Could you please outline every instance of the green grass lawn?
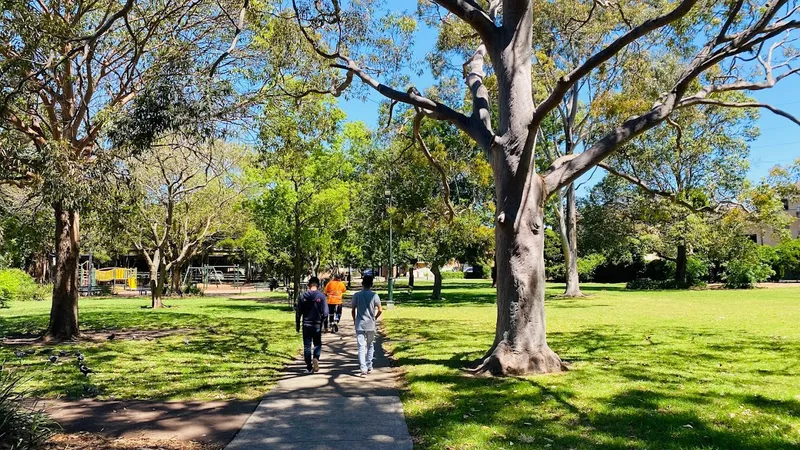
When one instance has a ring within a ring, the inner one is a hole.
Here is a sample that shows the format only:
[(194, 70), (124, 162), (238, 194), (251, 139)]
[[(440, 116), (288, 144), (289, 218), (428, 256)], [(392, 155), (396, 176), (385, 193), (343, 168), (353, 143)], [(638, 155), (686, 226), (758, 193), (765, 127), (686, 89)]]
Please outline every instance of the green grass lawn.
[(549, 285), (547, 307), (549, 345), (572, 367), (566, 374), (501, 379), (473, 377), (461, 370), (482, 356), (493, 340), (495, 317), (493, 290), (486, 281), (447, 280), (443, 302), (425, 300), (431, 291), (397, 289), (398, 307), (388, 311), (384, 322), (397, 363), (405, 369), (407, 386), (402, 395), (406, 416), (421, 449), (800, 449), (800, 288), (747, 290), (628, 292), (618, 285), (586, 285), (583, 290), (593, 296), (583, 299), (558, 299), (559, 285)]
[[(5, 360), (7, 368), (20, 369), (28, 380), (25, 384), (32, 396), (74, 398), (89, 397), (127, 399), (257, 399), (266, 392), (283, 364), (295, 356), (302, 344), (294, 331), (294, 315), (282, 304), (270, 303), (267, 298), (244, 300), (199, 297), (183, 299), (164, 299), (169, 308), (154, 310), (147, 308), (150, 299), (106, 299), (82, 298), (80, 304), (81, 331), (101, 333), (102, 341), (46, 346), (0, 346), (0, 360)], [(41, 333), (47, 324), (50, 302), (16, 302), (6, 309), (0, 309), (0, 336)], [(80, 373), (74, 357), (61, 357), (55, 365), (47, 362), (47, 355), (38, 353), (45, 348), (73, 352), (79, 350), (85, 355), (86, 365), (96, 372), (87, 377)], [(146, 341), (147, 330), (167, 330), (171, 334)], [(105, 336), (113, 332), (130, 335), (140, 333), (134, 341), (130, 336), (106, 342)], [(36, 349), (37, 353), (21, 359), (14, 356), (14, 350)]]

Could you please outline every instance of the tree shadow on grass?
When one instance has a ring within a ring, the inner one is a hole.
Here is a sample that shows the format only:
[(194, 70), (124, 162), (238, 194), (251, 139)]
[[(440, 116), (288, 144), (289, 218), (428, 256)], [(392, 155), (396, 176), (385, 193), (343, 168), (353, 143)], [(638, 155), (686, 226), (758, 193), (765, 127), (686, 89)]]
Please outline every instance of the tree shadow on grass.
[(276, 311), (284, 313), (294, 311), (291, 307), (287, 305), (286, 300), (281, 303), (275, 302), (264, 302), (257, 300), (238, 300), (230, 299), (227, 304), (204, 305), (199, 307), (202, 310), (222, 310), (234, 312), (255, 312)]
[[(394, 319), (391, 327), (404, 339), (391, 341), (399, 364), (406, 367), (421, 366), (419, 370), (407, 369), (408, 389), (402, 393), (406, 403), (415, 406), (406, 412), (410, 428), (421, 441), (415, 448), (437, 448), (475, 446), (534, 449), (754, 449), (797, 449), (800, 438), (790, 425), (800, 417), (800, 401), (753, 394), (715, 394), (740, 389), (758, 379), (752, 390), (757, 391), (760, 385), (774, 383), (792, 385), (792, 369), (800, 352), (800, 342), (780, 340), (779, 344), (756, 334), (739, 331), (700, 330), (678, 327), (639, 332), (609, 326), (548, 334), (551, 347), (577, 367), (561, 377), (539, 376), (519, 378), (482, 378), (470, 376), (461, 370), (480, 357), (491, 342), (492, 334), (464, 327), (464, 322), (427, 319)], [(742, 406), (754, 412), (739, 419)]]
[[(472, 427), (497, 427), (501, 431), (485, 439), (488, 447), (507, 447), (513, 442), (514, 448), (533, 449), (620, 449), (642, 448), (665, 449), (774, 449), (785, 450), (797, 448), (797, 440), (791, 437), (791, 429), (783, 428), (783, 435), (768, 429), (777, 417), (792, 417), (795, 405), (767, 400), (768, 408), (760, 408), (760, 420), (751, 424), (715, 417), (716, 404), (706, 396), (675, 390), (664, 390), (658, 387), (627, 387), (587, 405), (586, 399), (568, 385), (550, 386), (549, 377), (531, 377), (520, 379), (483, 379), (456, 374), (452, 372), (410, 376), (411, 383), (447, 385), (445, 396), (436, 400), (438, 405), (408, 415), (409, 424), (415, 435), (424, 437), (420, 448), (458, 448), (460, 443), (480, 446), (481, 434), (470, 436)], [(424, 393), (404, 392), (405, 401), (423, 402)], [(780, 404), (775, 412), (768, 409)]]
[[(69, 399), (99, 396), (146, 399), (260, 397), (283, 365), (295, 356), (299, 343), (293, 332), (293, 322), (281, 312), (277, 315), (230, 317), (215, 313), (216, 306), (196, 305), (196, 312), (105, 310), (88, 311), (81, 314), (82, 330), (149, 330), (182, 329), (182, 333), (149, 340), (118, 339), (113, 341), (93, 342), (82, 341), (49, 345), (44, 348), (70, 352), (52, 365), (37, 347), (35, 354), (15, 359), (12, 349), (7, 346), (0, 347), (0, 359), (11, 361), (10, 367), (18, 369), (28, 378), (31, 395), (43, 397), (62, 396)], [(34, 316), (9, 317), (0, 322), (0, 332), (4, 335), (31, 331), (41, 333), (47, 325), (48, 315), (41, 314)], [(96, 372), (86, 377), (79, 372), (77, 362), (71, 354), (80, 350), (85, 355), (85, 364)], [(270, 309), (278, 313), (275, 305), (258, 305), (258, 310)]]
[(478, 293), (474, 291), (471, 292), (467, 290), (461, 291), (447, 290), (443, 291), (443, 297), (440, 301), (432, 298), (432, 291), (428, 290), (416, 290), (412, 293), (404, 292), (395, 292), (394, 299), (398, 304), (414, 306), (437, 307), (452, 306), (481, 305), (496, 304), (496, 295), (494, 292), (486, 294)]

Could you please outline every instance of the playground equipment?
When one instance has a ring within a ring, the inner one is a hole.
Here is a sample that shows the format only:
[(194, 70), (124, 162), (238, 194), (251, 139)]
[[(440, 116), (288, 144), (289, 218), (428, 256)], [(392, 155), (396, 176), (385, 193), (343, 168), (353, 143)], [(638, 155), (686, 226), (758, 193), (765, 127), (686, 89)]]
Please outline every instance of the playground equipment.
[(187, 268), (184, 275), (183, 284), (184, 286), (203, 284), (203, 285), (214, 284), (219, 285), (223, 283), (228, 283), (234, 286), (240, 286), (244, 283), (246, 279), (243, 268), (237, 265), (229, 266), (216, 266), (205, 265), (201, 266), (192, 266)]
[(120, 288), (124, 290), (133, 290), (137, 289), (137, 269), (133, 268), (116, 268), (118, 267), (98, 269), (94, 267), (92, 259), (91, 259), (79, 265), (79, 289), (81, 294), (86, 295), (94, 295), (102, 293), (111, 293)]

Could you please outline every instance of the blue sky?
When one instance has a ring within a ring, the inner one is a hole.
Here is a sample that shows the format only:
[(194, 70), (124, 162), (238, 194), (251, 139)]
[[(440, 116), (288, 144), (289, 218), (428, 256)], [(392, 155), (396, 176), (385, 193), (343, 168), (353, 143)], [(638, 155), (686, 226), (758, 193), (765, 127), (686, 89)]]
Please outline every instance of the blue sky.
[[(761, 132), (761, 136), (751, 143), (749, 179), (756, 181), (766, 176), (770, 168), (777, 164), (788, 164), (800, 156), (800, 127), (787, 119), (762, 109), (757, 124)], [(758, 101), (769, 103), (800, 118), (800, 76), (793, 76), (781, 81), (773, 88), (751, 93)], [(384, 99), (379, 93), (371, 92), (366, 101), (353, 99), (341, 101), (340, 106), (348, 115), (348, 120), (364, 122), (372, 127), (377, 127), (378, 105)], [(423, 26), (417, 34), (413, 58), (418, 61), (425, 57), (436, 37), (436, 31)], [(412, 83), (422, 91), (435, 82), (428, 72), (421, 77), (412, 77)], [(587, 185), (591, 185), (602, 177), (601, 169)], [(405, 85), (398, 88), (404, 89)]]

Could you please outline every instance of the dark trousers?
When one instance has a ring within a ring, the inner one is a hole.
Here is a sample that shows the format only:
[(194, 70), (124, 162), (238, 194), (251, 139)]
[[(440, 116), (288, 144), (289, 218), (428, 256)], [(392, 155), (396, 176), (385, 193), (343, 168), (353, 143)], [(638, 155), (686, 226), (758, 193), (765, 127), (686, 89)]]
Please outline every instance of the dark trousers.
[(308, 370), (312, 370), (312, 341), (314, 346), (313, 353), (314, 358), (319, 359), (321, 355), (321, 332), (322, 330), (320, 325), (310, 326), (303, 325), (302, 332), (304, 348), (304, 358)]
[(323, 328), (327, 330), (335, 324), (339, 323), (342, 313), (342, 303), (337, 305), (329, 305), (329, 315), (324, 318)]

